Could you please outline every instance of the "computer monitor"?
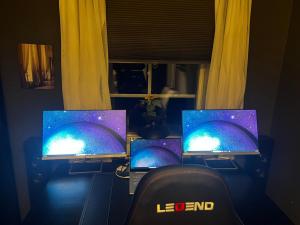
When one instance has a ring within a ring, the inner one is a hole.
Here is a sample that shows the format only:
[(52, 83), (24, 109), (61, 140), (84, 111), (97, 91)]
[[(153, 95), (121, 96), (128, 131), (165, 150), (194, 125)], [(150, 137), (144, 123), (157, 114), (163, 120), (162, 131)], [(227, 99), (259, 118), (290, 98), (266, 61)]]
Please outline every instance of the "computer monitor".
[(101, 158), (122, 157), (126, 156), (126, 110), (101, 110), (99, 111), (43, 111), (43, 159), (65, 159), (88, 158)]
[(131, 142), (130, 155), (130, 171), (141, 170), (147, 170), (164, 166), (171, 165), (180, 165), (181, 163), (182, 150), (181, 149), (181, 138), (172, 138), (168, 139), (137, 139)]
[(182, 112), (183, 144), (183, 149), (184, 155), (195, 155), (218, 154), (259, 154), (258, 147), (258, 139), (256, 110), (187, 110)]

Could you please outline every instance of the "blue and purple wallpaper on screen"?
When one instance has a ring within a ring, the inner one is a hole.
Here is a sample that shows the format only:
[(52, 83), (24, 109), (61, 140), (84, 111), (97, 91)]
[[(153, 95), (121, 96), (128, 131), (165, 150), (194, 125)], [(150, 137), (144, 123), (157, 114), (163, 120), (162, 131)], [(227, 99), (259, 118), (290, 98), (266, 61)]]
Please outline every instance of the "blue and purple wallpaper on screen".
[(249, 152), (258, 150), (258, 140), (257, 125), (256, 110), (188, 110), (183, 112), (183, 151), (186, 152), (212, 151), (213, 152)]
[(169, 165), (177, 165), (181, 164), (181, 157), (182, 153), (181, 146), (181, 139), (160, 139), (156, 140), (146, 139), (135, 139), (131, 144), (130, 155), (130, 165), (131, 169), (146, 168), (156, 168)]
[(57, 156), (62, 155), (69, 155), (74, 156), (85, 155), (126, 154), (126, 110), (104, 110), (102, 111), (43, 111), (43, 156), (49, 156), (53, 155)]

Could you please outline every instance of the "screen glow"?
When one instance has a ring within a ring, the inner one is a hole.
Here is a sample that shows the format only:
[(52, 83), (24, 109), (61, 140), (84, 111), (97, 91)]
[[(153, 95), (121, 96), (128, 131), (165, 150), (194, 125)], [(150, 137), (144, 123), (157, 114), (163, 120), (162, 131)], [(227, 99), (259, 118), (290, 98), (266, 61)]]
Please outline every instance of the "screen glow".
[(80, 154), (84, 153), (85, 143), (83, 140), (73, 138), (73, 137), (68, 135), (64, 137), (58, 137), (50, 140), (48, 143), (48, 145), (50, 145), (45, 147), (49, 149), (48, 154), (49, 155), (56, 155), (63, 154), (68, 155)]
[(220, 141), (218, 138), (209, 136), (210, 135), (205, 134), (203, 135), (195, 135), (191, 136), (189, 141), (185, 142), (188, 146), (185, 147), (191, 151), (206, 151), (207, 149), (212, 150), (216, 150), (218, 149), (220, 145)]
[(43, 156), (68, 156), (97, 155), (107, 155), (126, 154), (126, 110), (100, 110), (98, 111), (45, 111), (43, 114)]
[(258, 150), (258, 139), (256, 115), (255, 110), (187, 110), (183, 112), (183, 152), (201, 152), (205, 151), (212, 152), (252, 152)]
[(145, 169), (156, 168), (169, 165), (177, 165), (181, 164), (181, 156), (182, 152), (181, 147), (181, 139), (160, 139), (156, 140), (140, 139), (135, 139), (131, 144), (131, 148), (130, 152), (131, 154), (130, 161), (130, 165), (131, 169), (137, 169), (141, 168)]

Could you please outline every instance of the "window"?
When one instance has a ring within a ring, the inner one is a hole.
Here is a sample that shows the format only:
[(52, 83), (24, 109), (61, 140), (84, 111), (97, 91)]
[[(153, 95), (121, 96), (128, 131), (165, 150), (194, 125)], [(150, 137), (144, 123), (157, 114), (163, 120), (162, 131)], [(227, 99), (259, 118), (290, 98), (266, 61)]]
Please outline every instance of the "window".
[(123, 63), (118, 62), (110, 64), (109, 77), (112, 105), (113, 109), (127, 109), (129, 131), (135, 132), (138, 127), (142, 125), (143, 118), (148, 113), (157, 118), (161, 117), (170, 129), (170, 133), (176, 135), (180, 134), (181, 122), (181, 111), (185, 109), (194, 109), (195, 105), (195, 95), (197, 88), (198, 73), (199, 65), (195, 64), (148, 63)]

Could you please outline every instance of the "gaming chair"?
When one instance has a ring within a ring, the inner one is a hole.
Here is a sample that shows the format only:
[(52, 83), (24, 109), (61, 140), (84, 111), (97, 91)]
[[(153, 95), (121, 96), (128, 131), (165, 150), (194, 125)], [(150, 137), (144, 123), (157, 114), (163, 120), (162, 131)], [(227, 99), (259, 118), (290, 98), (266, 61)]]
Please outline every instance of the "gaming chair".
[(215, 171), (206, 168), (194, 166), (170, 166), (163, 167), (153, 170), (143, 177), (138, 186), (135, 192), (132, 205), (127, 218), (126, 225), (216, 225), (243, 225), (243, 224), (236, 213), (229, 195), (228, 189), (223, 180)]

